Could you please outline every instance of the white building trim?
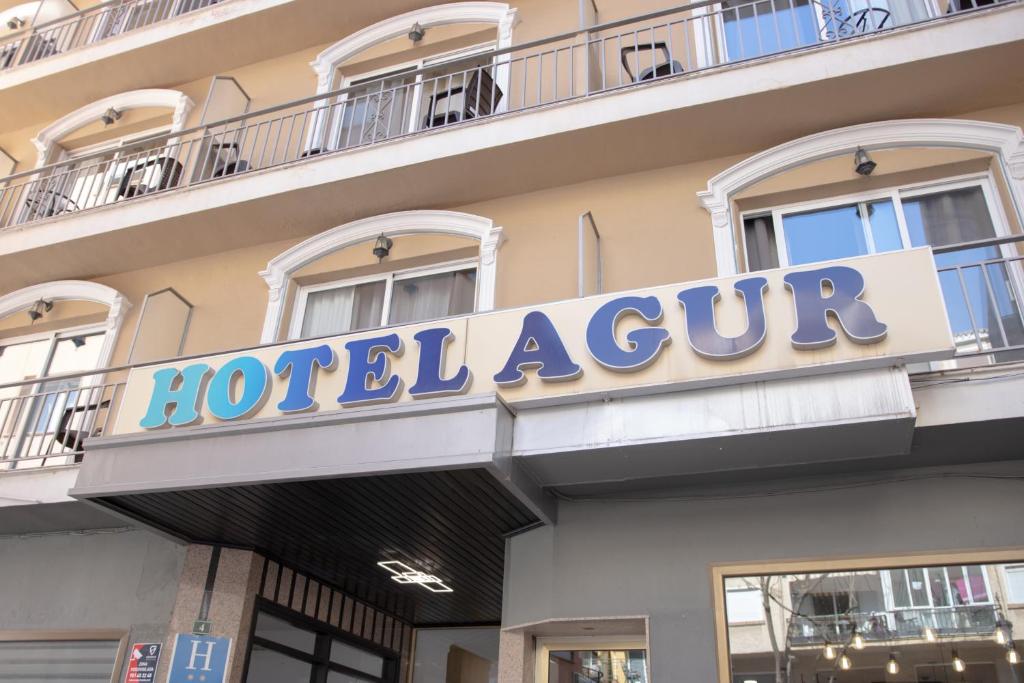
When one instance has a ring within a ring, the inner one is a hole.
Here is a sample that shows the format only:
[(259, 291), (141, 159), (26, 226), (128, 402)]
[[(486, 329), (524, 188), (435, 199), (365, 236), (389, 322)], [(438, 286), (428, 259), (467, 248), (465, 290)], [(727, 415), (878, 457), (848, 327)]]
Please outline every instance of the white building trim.
[(98, 120), (102, 114), (110, 108), (120, 111), (143, 108), (166, 108), (172, 110), (172, 122), (171, 131), (176, 132), (183, 129), (194, 103), (188, 96), (178, 90), (160, 89), (142, 89), (115, 94), (88, 104), (64, 116), (40, 131), (32, 141), (37, 150), (37, 168), (51, 162), (51, 154), (58, 141), (75, 131)]
[(35, 302), (41, 299), (47, 301), (88, 301), (107, 306), (108, 312), (105, 327), (106, 333), (99, 353), (98, 368), (109, 367), (119, 332), (125, 316), (131, 304), (123, 294), (112, 288), (98, 283), (78, 280), (63, 280), (36, 284), (9, 293), (0, 297), (0, 319), (29, 308)]
[(430, 210), (397, 212), (366, 218), (335, 227), (308, 239), (272, 259), (260, 274), (269, 287), (268, 304), (260, 343), (271, 343), (278, 340), (291, 277), (295, 272), (327, 255), (356, 244), (372, 241), (382, 234), (387, 237), (415, 234), (442, 234), (473, 239), (480, 242), (479, 263), (477, 278), (477, 311), (486, 311), (494, 308), (497, 267), (497, 252), (503, 240), (503, 231), (488, 218), (459, 212)]
[(407, 34), (412, 26), (417, 23), (426, 28), (440, 25), (466, 23), (492, 23), (497, 25), (498, 34), (496, 48), (500, 50), (511, 45), (513, 28), (517, 10), (506, 3), (494, 2), (456, 2), (428, 7), (412, 11), (386, 19), (358, 31), (335, 43), (324, 50), (310, 63), (317, 76), (317, 95), (329, 92), (332, 88), (334, 72), (341, 64), (372, 46)]
[(711, 215), (718, 273), (722, 276), (737, 274), (737, 253), (736, 234), (731, 208), (732, 196), (768, 177), (823, 159), (845, 155), (852, 155), (859, 146), (869, 151), (904, 147), (961, 148), (988, 151), (996, 156), (1006, 177), (1018, 217), (1024, 219), (1024, 134), (1020, 127), (981, 121), (950, 119), (910, 119), (868, 123), (822, 132), (787, 142), (754, 155), (732, 166), (709, 180), (707, 190), (696, 193), (702, 205)]

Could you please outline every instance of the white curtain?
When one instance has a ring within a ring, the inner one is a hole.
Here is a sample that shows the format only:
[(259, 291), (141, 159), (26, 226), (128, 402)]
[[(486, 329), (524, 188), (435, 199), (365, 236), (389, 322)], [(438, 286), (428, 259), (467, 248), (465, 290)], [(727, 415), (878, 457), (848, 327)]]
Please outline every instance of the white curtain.
[(412, 279), (397, 280), (394, 284), (389, 324), (401, 324), (416, 321), (426, 320), (464, 313), (473, 312), (473, 294), (475, 290), (475, 271), (461, 271), (454, 273), (447, 273)]
[(302, 322), (301, 337), (308, 338), (346, 332), (350, 330), (354, 300), (354, 288), (350, 287), (318, 291), (308, 294)]

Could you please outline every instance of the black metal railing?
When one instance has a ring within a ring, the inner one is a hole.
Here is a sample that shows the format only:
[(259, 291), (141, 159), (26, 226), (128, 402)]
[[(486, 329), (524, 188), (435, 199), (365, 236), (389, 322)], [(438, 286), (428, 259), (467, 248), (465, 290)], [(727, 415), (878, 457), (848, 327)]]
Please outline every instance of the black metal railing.
[(995, 604), (941, 607), (895, 609), (890, 611), (807, 616), (796, 615), (790, 620), (789, 634), (790, 642), (795, 645), (815, 645), (827, 642), (838, 644), (850, 642), (855, 632), (869, 642), (915, 639), (927, 639), (929, 628), (934, 638), (946, 638), (958, 636), (989, 635), (994, 631), (998, 617)]

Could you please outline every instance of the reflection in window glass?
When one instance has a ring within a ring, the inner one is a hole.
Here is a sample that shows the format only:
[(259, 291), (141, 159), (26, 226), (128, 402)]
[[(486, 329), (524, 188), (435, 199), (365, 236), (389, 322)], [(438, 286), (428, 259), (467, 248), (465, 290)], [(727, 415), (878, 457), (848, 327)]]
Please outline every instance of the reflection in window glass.
[(791, 265), (799, 265), (835, 259), (864, 255), (869, 253), (868, 246), (858, 204), (854, 204), (785, 215), (783, 221), (786, 245)]
[(359, 648), (354, 647), (343, 642), (336, 640), (332, 642), (330, 658), (334, 663), (379, 677), (382, 675), (384, 662), (381, 657)]
[(548, 683), (561, 683), (568, 681), (575, 683), (647, 683), (646, 664), (646, 652), (642, 650), (561, 650), (563, 651), (549, 651)]
[[(763, 587), (770, 597), (772, 617), (759, 624), (737, 624), (729, 612), (737, 603), (725, 600), (733, 681), (759, 681), (859, 683), (892, 680), (983, 681), (987, 683), (1011, 683), (1013, 677), (989, 676), (980, 668), (980, 662), (1006, 663), (1007, 647), (995, 642), (993, 634), (1004, 610), (995, 594), (1003, 567), (992, 565), (970, 564), (941, 566), (814, 572), (794, 574), (727, 577), (722, 588), (726, 593), (740, 582)], [(955, 649), (968, 654), (966, 678), (951, 670), (936, 678), (917, 677), (925, 667), (951, 668), (950, 652)], [(884, 670), (889, 653), (896, 653), (899, 669), (910, 677), (894, 678)], [(843, 653), (852, 661), (850, 670), (840, 670), (838, 660)], [(1023, 565), (1017, 562), (1005, 568), (1008, 585), (1011, 571)], [(854, 646), (855, 637), (867, 642), (862, 650)], [(779, 679), (775, 677), (776, 663), (780, 663)]]
[(289, 622), (261, 611), (256, 622), (255, 636), (281, 644), (302, 652), (312, 654), (315, 646), (316, 636), (314, 632), (299, 628)]
[(818, 27), (814, 8), (810, 0), (775, 0), (753, 3), (748, 0), (735, 0), (722, 3), (722, 19), (724, 27), (727, 57), (729, 61), (751, 58), (813, 44), (818, 41)]
[(309, 683), (311, 672), (311, 664), (289, 656), (277, 651), (269, 649), (254, 643), (251, 651), (248, 668), (247, 683)]

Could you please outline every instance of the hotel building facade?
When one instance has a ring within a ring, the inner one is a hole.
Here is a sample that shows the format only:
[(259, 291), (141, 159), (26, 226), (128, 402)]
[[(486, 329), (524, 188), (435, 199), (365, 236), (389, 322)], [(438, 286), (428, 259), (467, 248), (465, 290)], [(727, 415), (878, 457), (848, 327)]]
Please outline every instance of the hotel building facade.
[(0, 680), (275, 683), (1020, 683), (1024, 649), (1024, 2), (1009, 0), (534, 0), (434, 3), (412, 0), (0, 0), (0, 530)]

